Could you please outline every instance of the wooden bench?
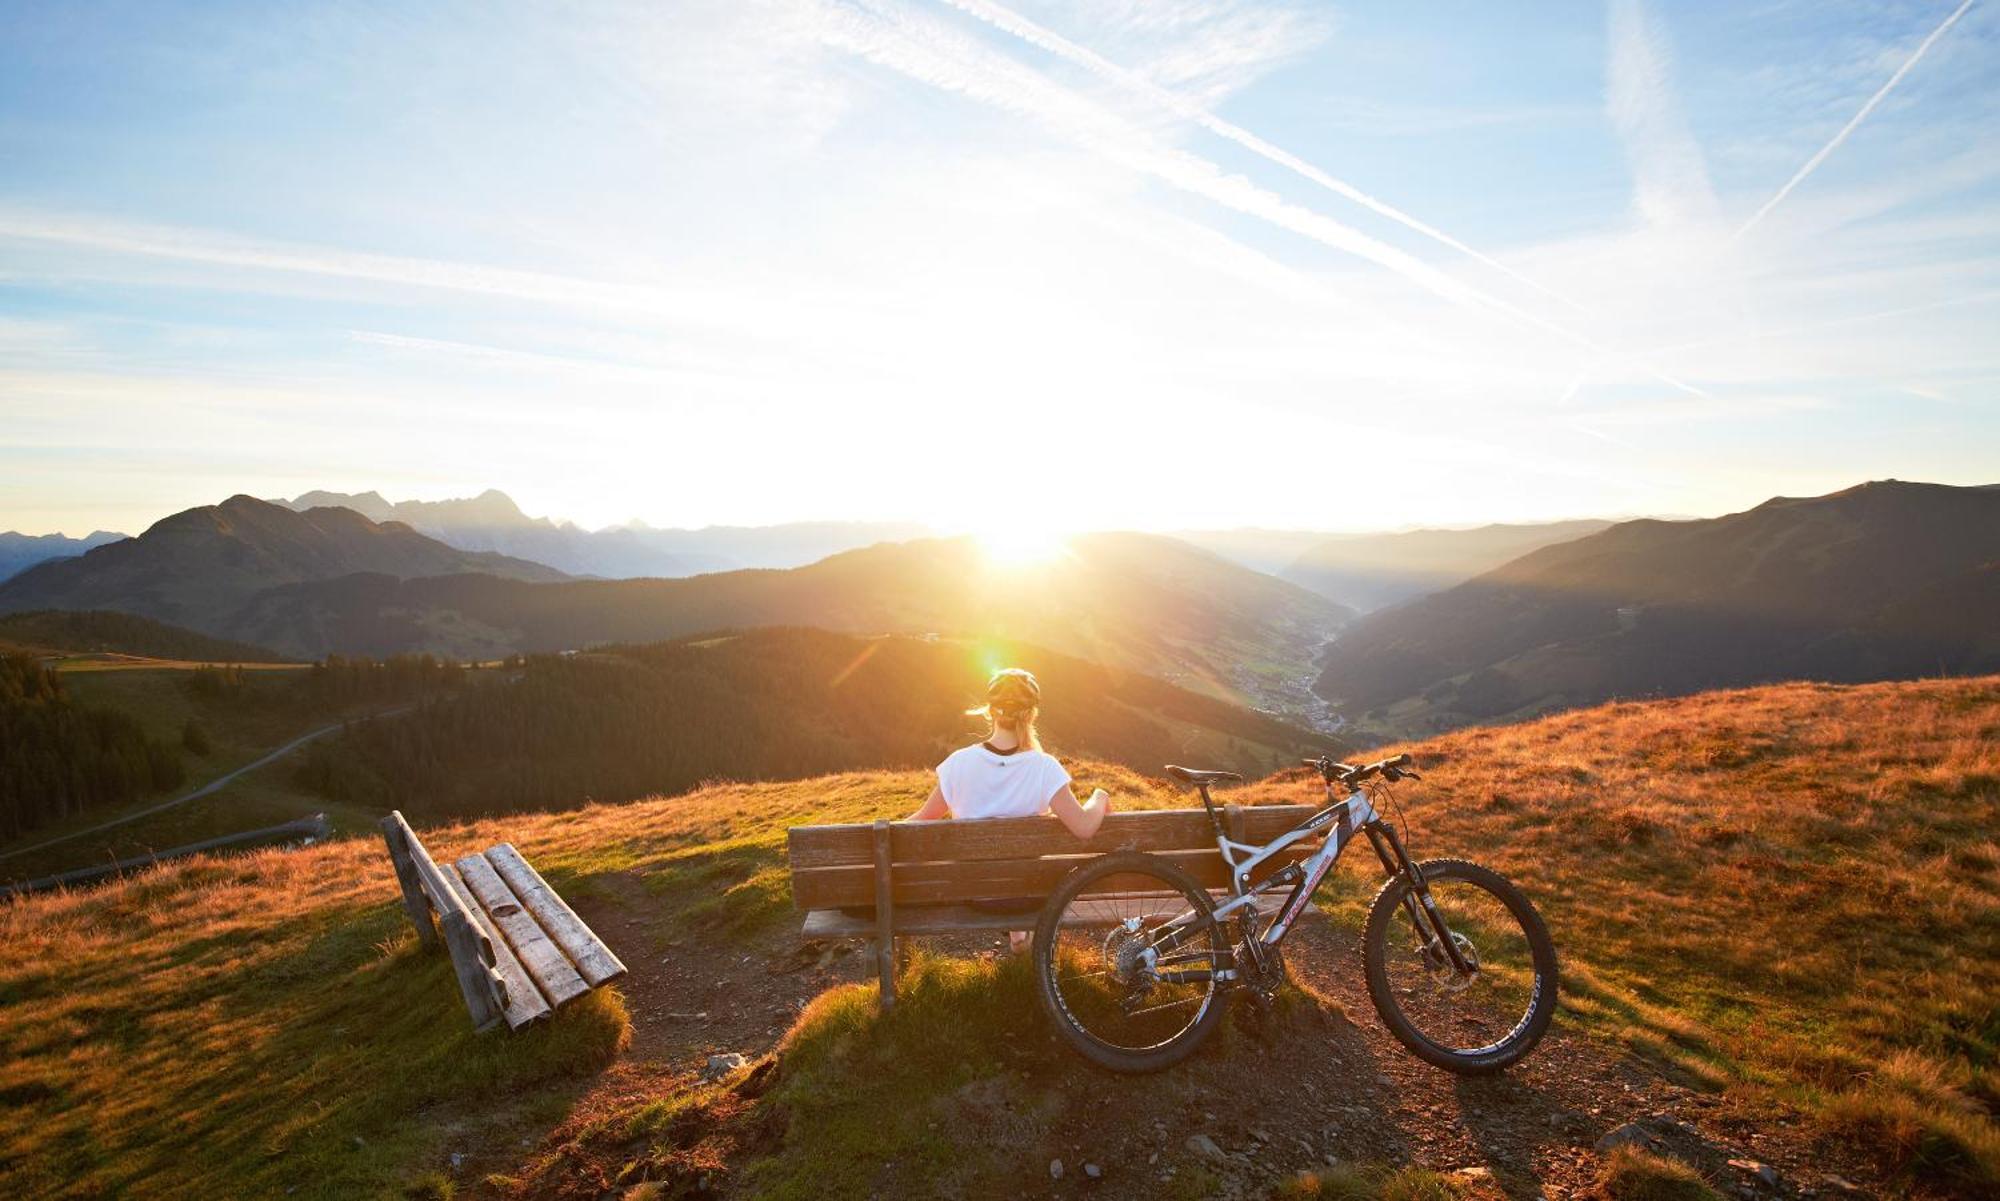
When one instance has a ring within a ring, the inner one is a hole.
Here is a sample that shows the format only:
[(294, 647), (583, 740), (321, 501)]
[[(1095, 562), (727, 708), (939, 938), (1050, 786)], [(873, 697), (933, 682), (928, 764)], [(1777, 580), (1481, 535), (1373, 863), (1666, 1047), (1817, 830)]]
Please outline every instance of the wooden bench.
[(399, 812), (392, 812), (381, 824), (409, 916), (424, 946), (436, 945), (441, 934), (476, 1029), (484, 1033), (504, 1021), (511, 1030), (551, 1016), (556, 1008), (627, 972), (623, 963), (507, 842), (442, 866), (436, 863)]
[[(802, 826), (787, 831), (794, 905), (805, 913), (805, 938), (866, 938), (884, 1010), (894, 1007), (898, 941), (904, 936), (970, 933), (1019, 929), (1034, 925), (1038, 915), (971, 907), (965, 902), (991, 898), (1045, 898), (1076, 867), (1103, 853), (1126, 849), (1150, 852), (1177, 863), (1213, 892), (1227, 889), (1228, 869), (1215, 845), (1213, 829), (1202, 809), (1115, 812), (1088, 842), (1077, 840), (1055, 817)], [(1292, 829), (1316, 811), (1305, 805), (1240, 807), (1224, 806), (1224, 826), (1233, 842), (1264, 843)], [(1252, 882), (1308, 854), (1315, 840), (1308, 839), (1261, 866)]]

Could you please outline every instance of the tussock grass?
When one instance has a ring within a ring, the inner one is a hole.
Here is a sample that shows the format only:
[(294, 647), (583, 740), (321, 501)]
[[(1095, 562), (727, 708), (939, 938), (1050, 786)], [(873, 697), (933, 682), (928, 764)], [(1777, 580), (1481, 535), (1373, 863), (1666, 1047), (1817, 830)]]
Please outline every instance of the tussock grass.
[(1419, 1167), (1343, 1166), (1302, 1173), (1281, 1183), (1274, 1194), (1281, 1201), (1467, 1201), (1476, 1195), (1462, 1182)]
[[(756, 1196), (774, 1198), (863, 1197), (875, 1195), (983, 1195), (1017, 1173), (1019, 1158), (1047, 1131), (1052, 1118), (1025, 1068), (1055, 1054), (1036, 1000), (1030, 965), (1024, 957), (957, 959), (918, 952), (899, 979), (898, 1007), (880, 1014), (872, 984), (831, 989), (807, 1006), (780, 1048), (783, 1078), (768, 1099), (785, 1110), (789, 1126), (776, 1153), (753, 1166), (746, 1181)], [(964, 1138), (965, 1129), (982, 1130), (976, 1144)]]
[[(1623, 1041), (1689, 1082), (1741, 1095), (1749, 1108), (1779, 1104), (1816, 1115), (1830, 1136), (1854, 1138), (1926, 1184), (1973, 1195), (2000, 1184), (2000, 1126), (1994, 1124), (2000, 1002), (2000, 678), (1851, 685), (1791, 684), (1572, 712), (1517, 726), (1461, 730), (1413, 747), (1426, 778), (1400, 790), (1419, 855), (1458, 854), (1489, 863), (1524, 884), (1548, 919), (1564, 958), (1565, 1020)], [(1299, 784), (1278, 778), (1244, 791), (1272, 801), (1296, 796)]]
[(1723, 1201), (1722, 1197), (1692, 1166), (1630, 1146), (1620, 1146), (1600, 1166), (1596, 1183), (1598, 1195), (1606, 1201)]

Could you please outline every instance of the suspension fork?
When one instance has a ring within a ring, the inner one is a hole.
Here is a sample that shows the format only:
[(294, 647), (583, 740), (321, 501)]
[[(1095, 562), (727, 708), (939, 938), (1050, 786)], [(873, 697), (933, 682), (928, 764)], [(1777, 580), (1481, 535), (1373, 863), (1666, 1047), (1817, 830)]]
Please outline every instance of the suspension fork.
[(1400, 874), (1407, 877), (1411, 885), (1402, 902), (1416, 931), (1425, 939), (1434, 939), (1457, 972), (1468, 974), (1474, 970), (1464, 957), (1432, 898), (1420, 868), (1408, 855), (1393, 827), (1377, 819), (1364, 827), (1385, 870), (1392, 878)]

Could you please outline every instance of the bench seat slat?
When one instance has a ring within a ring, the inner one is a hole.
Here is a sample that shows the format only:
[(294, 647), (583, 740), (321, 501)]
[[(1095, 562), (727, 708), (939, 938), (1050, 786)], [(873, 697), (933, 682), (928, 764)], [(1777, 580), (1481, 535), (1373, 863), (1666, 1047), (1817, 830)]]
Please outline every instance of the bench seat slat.
[(594, 931), (590, 929), (510, 843), (501, 843), (485, 852), (485, 858), (524, 908), (571, 961), (587, 985), (592, 988), (626, 974), (626, 967)]
[(590, 987), (564, 954), (562, 948), (550, 939), (486, 858), (478, 854), (462, 857), (455, 866), (493, 925), (499, 930), (549, 1007), (557, 1008), (588, 991)]
[[(892, 853), (896, 862), (1007, 860), (1070, 854), (1100, 854), (1121, 849), (1174, 850), (1213, 846), (1213, 834), (1205, 814), (1198, 809), (1113, 812), (1092, 839), (1080, 842), (1053, 816), (988, 819), (973, 821), (897, 822), (891, 824)], [(793, 870), (873, 864), (872, 827), (865, 824), (797, 826), (788, 830), (788, 859)], [(1308, 805), (1246, 806), (1239, 809), (1243, 841), (1266, 842), (1296, 826), (1316, 810)]]
[[(891, 892), (895, 905), (932, 905), (986, 898), (1045, 897), (1073, 870), (1099, 857), (1085, 854), (1035, 859), (895, 863)], [(872, 864), (847, 867), (827, 867), (792, 871), (791, 882), (796, 906), (803, 910), (874, 906), (875, 879)], [(1218, 851), (1204, 850), (1155, 852), (1156, 856), (1186, 870), (1206, 889), (1227, 887), (1227, 868)], [(1262, 864), (1253, 877), (1253, 883), (1310, 852), (1305, 842)], [(1113, 876), (1102, 879), (1093, 891), (1114, 891), (1132, 886), (1128, 878)]]
[(515, 952), (508, 937), (495, 923), (492, 912), (495, 906), (475, 883), (478, 871), (468, 873), (467, 865), (478, 856), (469, 856), (443, 868), (463, 894), (476, 902), (471, 907), (471, 916), (489, 943), (494, 956), (493, 969), (504, 985), (501, 998), (503, 1014), (510, 1030), (516, 1030), (552, 1014), (551, 1005)]
[[(1034, 911), (1018, 914), (998, 913), (961, 905), (929, 905), (896, 909), (895, 933), (912, 936), (1015, 930), (1034, 927), (1039, 917)], [(802, 934), (808, 938), (856, 938), (873, 936), (875, 929), (873, 912), (821, 909), (807, 913)], [(1118, 905), (1114, 916), (1135, 916), (1160, 911), (1159, 902), (1136, 900)], [(1283, 897), (1264, 897), (1257, 900), (1261, 916), (1275, 912)], [(1083, 921), (1065, 922), (1065, 926), (1091, 924)]]

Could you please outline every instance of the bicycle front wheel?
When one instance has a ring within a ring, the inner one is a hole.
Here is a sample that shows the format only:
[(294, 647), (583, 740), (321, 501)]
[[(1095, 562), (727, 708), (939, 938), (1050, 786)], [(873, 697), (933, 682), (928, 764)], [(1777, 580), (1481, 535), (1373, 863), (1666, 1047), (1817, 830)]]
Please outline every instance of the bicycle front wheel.
[(1039, 992), (1045, 1010), (1066, 1041), (1093, 1062), (1120, 1072), (1156, 1071), (1178, 1062), (1194, 1051), (1222, 1016), (1224, 983), (1215, 976), (1229, 961), (1228, 936), (1213, 917), (1213, 903), (1198, 881), (1169, 861), (1133, 851), (1108, 854), (1072, 872), (1047, 901), (1037, 926), (1033, 951)]
[(1467, 1076), (1496, 1072), (1520, 1060), (1540, 1041), (1552, 1021), (1557, 999), (1557, 956), (1546, 926), (1523, 892), (1496, 872), (1463, 860), (1435, 860), (1419, 865), (1431, 901), (1470, 970), (1460, 970), (1443, 947), (1430, 922), (1419, 918), (1420, 900), (1403, 874), (1386, 883), (1371, 906), (1362, 941), (1365, 975), (1372, 1000), (1390, 1030), (1408, 1049), (1427, 1062)]

